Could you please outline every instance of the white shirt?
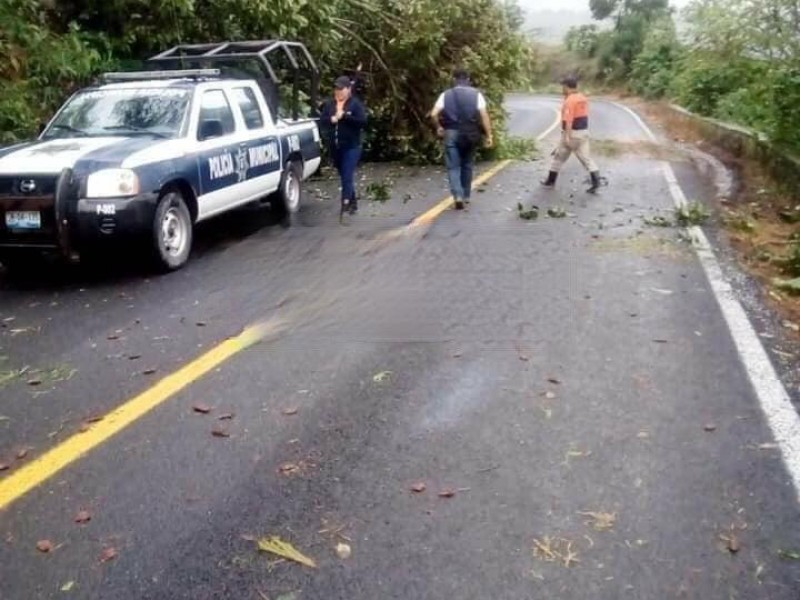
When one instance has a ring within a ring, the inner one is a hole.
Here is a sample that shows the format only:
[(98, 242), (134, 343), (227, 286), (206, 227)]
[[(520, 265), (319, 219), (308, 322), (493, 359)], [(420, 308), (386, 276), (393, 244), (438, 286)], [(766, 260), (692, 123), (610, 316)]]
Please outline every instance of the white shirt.
[[(487, 103), (485, 98), (483, 94), (478, 90), (477, 103), (477, 108), (480, 112), (486, 110)], [(444, 110), (445, 106), (445, 93), (442, 93), (438, 98), (433, 109), (440, 112)]]

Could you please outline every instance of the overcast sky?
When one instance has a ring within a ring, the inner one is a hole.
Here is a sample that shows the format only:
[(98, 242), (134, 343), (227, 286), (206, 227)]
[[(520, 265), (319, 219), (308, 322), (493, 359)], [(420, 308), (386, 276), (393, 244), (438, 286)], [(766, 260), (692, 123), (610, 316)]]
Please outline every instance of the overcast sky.
[[(570, 10), (581, 11), (588, 10), (589, 0), (518, 0), (520, 6), (529, 10), (546, 10), (550, 9), (555, 10)], [(688, 4), (691, 0), (671, 0), (672, 5), (679, 8)]]

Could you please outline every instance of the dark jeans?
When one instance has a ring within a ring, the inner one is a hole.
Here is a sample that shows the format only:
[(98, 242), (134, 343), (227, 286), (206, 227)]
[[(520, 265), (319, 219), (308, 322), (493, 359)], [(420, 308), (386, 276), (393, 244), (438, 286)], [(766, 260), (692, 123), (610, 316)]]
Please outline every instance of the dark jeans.
[(355, 175), (362, 151), (360, 147), (354, 147), (356, 148), (335, 150), (333, 154), (333, 162), (335, 167), (339, 173), (341, 184), (341, 198), (351, 201), (356, 201), (356, 196)]
[(445, 156), (451, 193), (454, 198), (468, 200), (471, 195), (474, 163), (475, 147), (463, 147), (458, 145), (458, 132), (454, 130), (446, 130), (444, 138), (445, 148)]

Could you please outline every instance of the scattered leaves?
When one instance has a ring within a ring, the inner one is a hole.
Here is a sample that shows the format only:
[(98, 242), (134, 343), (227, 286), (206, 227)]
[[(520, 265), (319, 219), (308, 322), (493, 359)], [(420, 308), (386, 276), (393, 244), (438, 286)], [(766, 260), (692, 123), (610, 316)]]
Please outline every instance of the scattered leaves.
[(556, 399), (557, 395), (553, 392), (551, 391), (547, 391), (542, 393), (542, 396), (547, 399), (550, 400)]
[(29, 448), (22, 448), (17, 451), (16, 456), (17, 460), (22, 460), (26, 458), (29, 452)]
[(439, 497), (444, 498), (453, 498), (456, 494), (456, 490), (455, 490), (451, 488), (446, 488), (441, 491), (438, 495)]
[(554, 385), (560, 385), (562, 382), (558, 379), (554, 377), (551, 377), (547, 379), (548, 382)]
[(92, 518), (90, 512), (85, 510), (80, 510), (74, 518), (74, 523), (84, 524), (89, 522)]
[(388, 380), (393, 373), (390, 371), (383, 371), (378, 373), (373, 376), (373, 381), (376, 383), (380, 383), (384, 382)]
[(580, 515), (589, 517), (585, 524), (600, 532), (612, 530), (616, 521), (616, 513), (594, 512), (589, 511), (587, 512), (579, 512)]
[(282, 410), (282, 414), (286, 416), (293, 416), (299, 413), (299, 408), (295, 406), (291, 406), (293, 407), (287, 407)]
[(279, 470), (280, 474), (289, 475), (295, 474), (300, 472), (302, 470), (298, 464), (289, 462), (284, 464), (280, 465)]
[(202, 414), (208, 414), (212, 411), (212, 407), (206, 404), (202, 403), (197, 403), (192, 406), (194, 412)]
[(564, 567), (569, 567), (580, 562), (578, 558), (578, 554), (572, 550), (573, 542), (563, 538), (552, 538), (546, 535), (542, 540), (534, 539), (534, 546), (533, 551), (534, 557), (546, 562), (556, 562), (563, 563)]
[(800, 551), (786, 550), (778, 550), (778, 556), (785, 560), (795, 560), (800, 561)]
[(44, 553), (48, 553), (52, 551), (54, 547), (53, 543), (49, 540), (45, 539), (37, 542), (36, 547), (38, 551)]
[(530, 221), (538, 219), (539, 215), (539, 207), (533, 204), (530, 209), (526, 210), (525, 209), (522, 203), (518, 203), (517, 207), (519, 218)]
[(259, 551), (267, 552), (298, 563), (311, 568), (316, 568), (316, 563), (310, 558), (301, 553), (289, 543), (282, 540), (277, 536), (270, 536), (272, 537), (259, 539), (257, 542)]
[(551, 218), (558, 218), (558, 219), (567, 217), (567, 211), (560, 207), (552, 207), (547, 210), (547, 215)]
[(116, 549), (112, 547), (106, 547), (102, 552), (99, 558), (100, 563), (105, 563), (113, 560), (118, 557), (118, 553)]
[(5, 471), (10, 469), (10, 465), (7, 463), (0, 462), (0, 472)]
[(717, 428), (716, 424), (712, 423), (708, 423), (704, 425), (704, 431), (709, 432), (714, 432)]
[(412, 483), (411, 490), (416, 493), (420, 493), (424, 492), (427, 488), (427, 485), (423, 482), (417, 482), (413, 484)]
[(219, 438), (229, 438), (230, 434), (227, 430), (221, 427), (214, 427), (211, 432), (212, 436)]
[(658, 216), (649, 217), (644, 219), (644, 224), (648, 226), (655, 227), (669, 228), (673, 226), (673, 222), (669, 219), (662, 216), (656, 215)]
[(730, 534), (720, 535), (720, 539), (724, 542), (728, 551), (733, 554), (738, 553), (741, 548), (741, 546), (737, 536), (732, 531)]
[(76, 582), (72, 580), (67, 582), (60, 587), (60, 591), (63, 592), (67, 592), (71, 591), (74, 587)]
[(158, 369), (154, 368), (149, 368), (142, 371), (143, 375), (151, 375), (156, 373)]
[(336, 553), (339, 558), (343, 560), (350, 558), (352, 551), (351, 546), (347, 544), (343, 543), (339, 543), (336, 547)]
[(224, 413), (219, 416), (219, 420), (231, 420), (235, 417), (234, 413)]

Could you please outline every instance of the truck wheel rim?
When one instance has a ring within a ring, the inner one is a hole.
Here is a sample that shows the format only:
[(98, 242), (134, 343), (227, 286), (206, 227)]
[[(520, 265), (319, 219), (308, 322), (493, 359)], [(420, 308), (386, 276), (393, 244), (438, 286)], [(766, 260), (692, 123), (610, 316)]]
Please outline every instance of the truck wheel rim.
[(287, 201), (287, 207), (291, 212), (295, 212), (299, 206), (300, 198), (300, 185), (296, 174), (292, 173), (286, 178), (286, 188), (285, 193)]
[(186, 243), (186, 227), (180, 214), (176, 208), (170, 208), (164, 215), (162, 222), (162, 243), (165, 250), (170, 256), (176, 257), (183, 253)]

